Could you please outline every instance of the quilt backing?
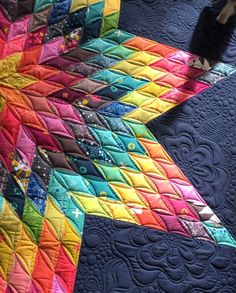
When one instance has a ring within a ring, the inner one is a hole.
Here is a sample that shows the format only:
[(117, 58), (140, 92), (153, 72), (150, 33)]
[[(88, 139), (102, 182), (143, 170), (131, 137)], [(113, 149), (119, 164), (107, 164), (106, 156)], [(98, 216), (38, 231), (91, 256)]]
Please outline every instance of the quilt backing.
[[(214, 61), (118, 29), (120, 0), (35, 0), (13, 1), (0, 0), (0, 196), (0, 292), (114, 292), (173, 292), (177, 287), (180, 292), (219, 292), (224, 284), (214, 278), (202, 283), (202, 270), (215, 265), (216, 271), (226, 269), (235, 256), (236, 240), (231, 230), (212, 209), (211, 203), (204, 199), (208, 194), (199, 192), (198, 185), (189, 179), (173, 160), (178, 150), (169, 156), (168, 149), (157, 141), (158, 121), (172, 110), (196, 95), (208, 93), (215, 84), (223, 85), (236, 71), (235, 65)], [(198, 276), (194, 282), (183, 271)], [(179, 258), (171, 256), (176, 248), (180, 252)], [(126, 265), (114, 256), (121, 253)], [(152, 263), (148, 262), (151, 255), (160, 260)], [(199, 254), (199, 266), (191, 265)], [(181, 258), (187, 261), (188, 266), (182, 266)], [(197, 250), (195, 254), (188, 250), (189, 246)], [(235, 277), (232, 271), (230, 287)], [(225, 257), (216, 255), (215, 249)], [(171, 277), (179, 286), (170, 281)], [(201, 160), (201, 155), (194, 159)]]

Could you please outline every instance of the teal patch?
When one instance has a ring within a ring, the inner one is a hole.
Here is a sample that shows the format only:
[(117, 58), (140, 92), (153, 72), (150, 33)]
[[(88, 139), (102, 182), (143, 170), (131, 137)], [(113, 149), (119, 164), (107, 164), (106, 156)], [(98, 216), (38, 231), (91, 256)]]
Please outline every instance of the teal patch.
[(119, 44), (121, 44), (128, 41), (129, 40), (133, 39), (136, 36), (134, 35), (129, 33), (121, 30), (114, 30), (114, 31), (106, 33), (104, 37), (105, 38), (109, 40), (111, 40)]
[(221, 226), (220, 227), (213, 225), (209, 223), (203, 223), (205, 228), (206, 228), (211, 237), (213, 238), (216, 243), (229, 246), (234, 247), (236, 248), (236, 242), (230, 234), (227, 229)]
[(88, 25), (89, 25), (95, 22), (100, 19), (102, 19), (103, 15), (103, 10), (105, 3), (106, 2), (102, 1), (95, 4), (90, 5), (88, 8), (85, 20), (85, 28), (87, 24)]
[(0, 213), (3, 211), (4, 199), (2, 195), (0, 193)]
[(87, 42), (84, 45), (80, 46), (84, 49), (99, 53), (103, 53), (104, 54), (105, 52), (110, 50), (118, 46), (117, 45), (117, 44), (110, 41), (101, 39), (102, 38), (96, 38), (98, 39), (93, 39)]
[(34, 8), (34, 13), (40, 11), (49, 6), (55, 1), (53, 0), (36, 0)]
[(108, 183), (106, 181), (91, 179), (87, 179), (93, 188), (94, 190), (94, 195), (97, 197), (104, 197), (108, 199), (119, 201), (119, 199), (117, 195), (116, 195), (110, 187)]
[(126, 135), (119, 135), (120, 140), (122, 141), (125, 147), (127, 152), (137, 153), (140, 154), (145, 155), (147, 154), (143, 147), (141, 145), (137, 140), (135, 137)]
[(213, 66), (213, 68), (209, 71), (217, 74), (223, 74), (221, 75), (229, 76), (235, 73), (236, 72), (236, 68), (228, 64), (220, 63), (218, 63)]

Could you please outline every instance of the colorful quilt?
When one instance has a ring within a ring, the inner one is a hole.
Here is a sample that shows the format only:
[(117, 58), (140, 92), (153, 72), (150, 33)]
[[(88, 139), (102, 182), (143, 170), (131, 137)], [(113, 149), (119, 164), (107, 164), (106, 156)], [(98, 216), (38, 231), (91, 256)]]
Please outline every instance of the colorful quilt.
[[(210, 60), (118, 29), (120, 6), (120, 0), (0, 0), (0, 268), (0, 292), (15, 293), (77, 292), (100, 293), (208, 292), (233, 293), (236, 289), (236, 237), (207, 200), (212, 191), (205, 188), (201, 194), (201, 183), (188, 179), (196, 170), (187, 168), (184, 163), (188, 155), (197, 163), (205, 157), (210, 158), (210, 151), (203, 147), (199, 154), (189, 153), (188, 144), (192, 137), (185, 134), (183, 164), (177, 162), (181, 153), (178, 149), (178, 140), (168, 138), (166, 143), (162, 141), (166, 136), (166, 127), (162, 120), (188, 100), (195, 102), (194, 96), (205, 95), (216, 86), (227, 85), (228, 80), (236, 71), (235, 65)], [(208, 169), (206, 163), (203, 169), (196, 167), (206, 177)], [(215, 180), (222, 180), (224, 174), (216, 173)], [(186, 134), (186, 129), (179, 126), (176, 131)], [(212, 269), (217, 273), (204, 282), (205, 277), (210, 276)], [(225, 272), (224, 280), (231, 280), (225, 283), (218, 277)], [(233, 110), (231, 121), (236, 116)], [(162, 145), (157, 141), (158, 134)]]

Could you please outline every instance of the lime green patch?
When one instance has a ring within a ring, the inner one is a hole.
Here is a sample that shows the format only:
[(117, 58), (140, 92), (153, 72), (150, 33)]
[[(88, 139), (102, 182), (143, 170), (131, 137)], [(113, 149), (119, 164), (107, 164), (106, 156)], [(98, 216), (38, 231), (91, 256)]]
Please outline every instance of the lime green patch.
[(126, 181), (122, 175), (118, 167), (113, 167), (105, 165), (99, 164), (96, 163), (96, 165), (99, 170), (107, 181), (110, 182), (115, 182), (126, 183)]
[(126, 119), (124, 119), (124, 122), (130, 127), (132, 131), (135, 136), (135, 137), (140, 138), (145, 138), (152, 141), (158, 141), (155, 138), (145, 125), (140, 123), (134, 122), (130, 120)]
[(102, 36), (106, 33), (114, 29), (116, 29), (118, 28), (119, 18), (120, 13), (118, 12), (111, 14), (104, 17), (103, 18), (102, 24), (101, 26), (100, 35)]
[(33, 239), (34, 239), (35, 243), (38, 243), (40, 239), (41, 230), (42, 228), (43, 218), (39, 212), (38, 211), (36, 207), (32, 204), (28, 198), (26, 198), (24, 208), (22, 219), (23, 223), (27, 224), (26, 225), (26, 228), (29, 232)]

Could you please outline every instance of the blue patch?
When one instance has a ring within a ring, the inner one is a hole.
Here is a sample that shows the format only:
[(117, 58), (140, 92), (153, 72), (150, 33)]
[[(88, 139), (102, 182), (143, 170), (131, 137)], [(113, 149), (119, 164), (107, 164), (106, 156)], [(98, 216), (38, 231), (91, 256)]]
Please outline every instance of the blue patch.
[(53, 7), (48, 21), (49, 25), (57, 23), (61, 21), (65, 18), (66, 18), (69, 13), (71, 2), (70, 0), (57, 0), (53, 5)]
[(112, 102), (112, 103), (106, 106), (103, 107), (98, 111), (102, 114), (113, 117), (121, 117), (130, 112), (136, 109), (136, 107), (129, 105), (118, 102)]
[(27, 195), (33, 202), (37, 207), (41, 214), (44, 215), (46, 204), (47, 196), (47, 192), (43, 189), (43, 185), (40, 179), (33, 173), (31, 173), (30, 180), (27, 191)]

